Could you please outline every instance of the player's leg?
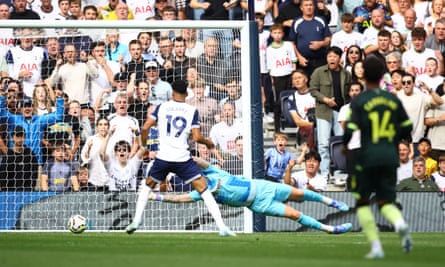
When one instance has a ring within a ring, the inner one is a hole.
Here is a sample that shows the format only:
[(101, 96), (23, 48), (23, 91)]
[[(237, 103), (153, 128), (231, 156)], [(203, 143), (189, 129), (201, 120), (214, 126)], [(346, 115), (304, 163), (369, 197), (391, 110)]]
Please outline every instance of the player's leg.
[[(249, 207), (252, 211), (270, 216), (286, 217), (308, 227), (329, 233), (339, 234), (347, 232), (352, 229), (352, 224), (348, 223), (337, 226), (332, 226), (323, 224), (314, 218), (306, 215), (290, 206), (282, 203), (287, 200), (295, 193), (295, 201), (297, 195), (301, 199), (305, 193), (302, 190), (294, 191), (295, 188), (282, 184), (276, 183), (272, 183), (265, 181), (255, 181), (256, 189), (256, 194), (257, 196), (254, 201)], [(319, 196), (312, 195), (314, 200), (318, 197), (319, 201), (321, 196), (320, 194), (313, 192)]]
[(352, 229), (352, 223), (347, 223), (336, 226), (328, 225), (322, 223), (310, 216), (306, 215), (290, 206), (282, 204), (284, 205), (284, 217), (294, 220), (303, 225), (310, 228), (322, 231), (333, 234), (340, 234), (348, 232)]
[(199, 161), (199, 158), (197, 158), (197, 164), (192, 158), (183, 164), (179, 165), (175, 173), (181, 173), (181, 178), (183, 178), (186, 183), (191, 182), (192, 187), (201, 194), (201, 198), (202, 198), (208, 210), (211, 214), (216, 224), (219, 229), (221, 236), (235, 236), (236, 234), (229, 229), (225, 224), (222, 219), (221, 213), (219, 207), (209, 189), (208, 188), (207, 183), (204, 177), (202, 176), (201, 171), (199, 166), (204, 167), (202, 168), (208, 167), (208, 163)]
[[(136, 231), (142, 221), (142, 216), (149, 198), (149, 195), (158, 182), (151, 177), (166, 177), (168, 173), (168, 162), (163, 161), (156, 158), (151, 167), (150, 168), (146, 180), (146, 185), (141, 187), (137, 197), (135, 214), (132, 223), (126, 227), (126, 233), (131, 234)], [(163, 179), (159, 180), (162, 181)]]
[(370, 203), (369, 198), (375, 187), (374, 183), (376, 178), (379, 174), (379, 172), (375, 173), (374, 170), (362, 169), (357, 171), (354, 175), (353, 179), (357, 180), (356, 187), (352, 189), (357, 193), (353, 195), (357, 197), (356, 205), (357, 211), (357, 217), (363, 231), (367, 239), (371, 246), (371, 251), (364, 257), (369, 259), (382, 258), (384, 257), (384, 254), (377, 230), (377, 226), (373, 215), (370, 207)]
[(130, 224), (126, 227), (126, 231), (128, 234), (132, 234), (135, 230), (136, 231), (140, 224), (142, 220), (142, 216), (148, 201), (149, 197), (149, 195), (156, 184), (153, 180), (148, 177), (146, 179), (146, 184), (141, 187), (137, 197), (135, 214), (132, 223)]
[(193, 180), (192, 183), (193, 188), (199, 192), (208, 210), (211, 214), (220, 232), (219, 234), (222, 236), (236, 236), (236, 234), (229, 229), (225, 224), (222, 219), (221, 213), (219, 207), (210, 191), (209, 190), (205, 178), (202, 176), (197, 179)]
[(407, 253), (411, 250), (412, 246), (412, 242), (411, 237), (409, 233), (409, 229), (408, 225), (404, 219), (400, 210), (393, 204), (396, 200), (396, 168), (388, 168), (385, 172), (388, 176), (380, 176), (384, 179), (380, 179), (379, 187), (377, 191), (376, 196), (380, 210), (381, 214), (395, 227), (396, 232), (398, 232), (401, 238), (402, 247), (405, 253)]
[(310, 201), (323, 203), (327, 205), (338, 209), (342, 211), (347, 211), (349, 210), (349, 206), (345, 203), (337, 200), (333, 200), (333, 199), (313, 191), (305, 189), (299, 189), (292, 187), (291, 192), (288, 198), (288, 200), (293, 201)]

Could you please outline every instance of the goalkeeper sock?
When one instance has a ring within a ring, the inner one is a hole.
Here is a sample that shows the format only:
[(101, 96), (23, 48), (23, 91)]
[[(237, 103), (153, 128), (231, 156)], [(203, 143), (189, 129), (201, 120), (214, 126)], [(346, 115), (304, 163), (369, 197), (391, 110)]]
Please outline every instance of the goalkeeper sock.
[(372, 244), (374, 241), (379, 240), (376, 223), (369, 205), (365, 206), (361, 206), (357, 208), (357, 214), (358, 220), (366, 237), (367, 237), (368, 242)]
[[(303, 194), (302, 200), (305, 201), (322, 202), (327, 204), (328, 206), (332, 201), (332, 199), (327, 198), (316, 192), (310, 190), (304, 189), (303, 190)], [(324, 201), (323, 197), (329, 200), (325, 200), (326, 201), (330, 200), (331, 201), (327, 203), (325, 202)]]
[(213, 196), (208, 189), (207, 187), (202, 193), (200, 193), (203, 200), (208, 210), (211, 214), (217, 226), (220, 230), (223, 229), (227, 228), (227, 227), (223, 221), (222, 218), (220, 210)]
[(302, 212), (301, 215), (297, 222), (303, 225), (314, 229), (321, 230), (322, 230), (322, 223), (321, 223), (315, 219), (309, 216), (305, 215)]
[(146, 185), (143, 185), (138, 195), (136, 205), (136, 210), (135, 215), (133, 221), (133, 223), (140, 224), (144, 210), (148, 201), (149, 195), (151, 192), (152, 191), (151, 188)]

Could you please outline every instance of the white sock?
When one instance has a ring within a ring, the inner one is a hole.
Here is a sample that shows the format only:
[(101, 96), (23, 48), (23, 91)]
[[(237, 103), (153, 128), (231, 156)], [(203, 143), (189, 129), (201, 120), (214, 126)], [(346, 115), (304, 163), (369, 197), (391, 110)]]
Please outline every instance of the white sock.
[(220, 230), (227, 227), (223, 221), (219, 207), (215, 200), (213, 196), (207, 188), (206, 190), (201, 193), (201, 196), (208, 210), (211, 214), (217, 225), (217, 226)]
[(148, 197), (151, 191), (152, 191), (151, 188), (146, 185), (143, 185), (139, 193), (137, 198), (135, 215), (133, 219), (133, 223), (137, 223), (139, 225), (141, 222), (143, 213), (145, 209), (146, 205), (148, 201)]
[(397, 221), (396, 221), (394, 225), (396, 232), (399, 232), (401, 228), (406, 227), (406, 222), (402, 219)]
[(375, 240), (371, 242), (371, 250), (374, 252), (381, 252), (383, 251), (382, 246), (380, 240)]

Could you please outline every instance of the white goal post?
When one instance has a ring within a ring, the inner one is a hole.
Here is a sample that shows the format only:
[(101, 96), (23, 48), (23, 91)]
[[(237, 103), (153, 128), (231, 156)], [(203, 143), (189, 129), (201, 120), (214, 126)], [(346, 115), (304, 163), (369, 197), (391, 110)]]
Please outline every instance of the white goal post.
[[(102, 231), (121, 230), (130, 222), (134, 214), (137, 192), (44, 192), (33, 189), (25, 189), (3, 188), (0, 192), (0, 231), (11, 230), (24, 231), (28, 230), (37, 231), (52, 231), (67, 230), (68, 219), (75, 214), (80, 214), (88, 218), (90, 230)], [(171, 31), (192, 28), (197, 30), (198, 34), (206, 30), (229, 30), (239, 33), (240, 49), (240, 66), (232, 64), (231, 69), (239, 69), (238, 78), (240, 82), (242, 93), (242, 134), (244, 142), (243, 151), (243, 176), (252, 177), (252, 118), (257, 115), (253, 115), (252, 107), (258, 108), (257, 112), (261, 113), (261, 103), (251, 104), (251, 94), (260, 94), (259, 88), (252, 88), (252, 65), (251, 42), (249, 21), (99, 21), (73, 20), (62, 21), (28, 20), (0, 20), (0, 32), (10, 29), (45, 29), (54, 32), (61, 29), (85, 29), (101, 31), (105, 34), (107, 29), (118, 29), (122, 32), (129, 33), (135, 33), (143, 31)], [(145, 211), (143, 223), (140, 230), (145, 231), (217, 231), (216, 226), (209, 216), (203, 203), (183, 204), (173, 204), (149, 202)], [(253, 232), (253, 225), (252, 214), (248, 209), (232, 208), (225, 206), (221, 206), (222, 215), (226, 223), (235, 231), (249, 233)], [(3, 57), (14, 44), (3, 43)], [(0, 164), (4, 164), (6, 155), (1, 155), (2, 160)], [(3, 117), (0, 122), (7, 125), (7, 120)], [(43, 39), (49, 36), (36, 36)], [(216, 38), (222, 37), (217, 34)]]

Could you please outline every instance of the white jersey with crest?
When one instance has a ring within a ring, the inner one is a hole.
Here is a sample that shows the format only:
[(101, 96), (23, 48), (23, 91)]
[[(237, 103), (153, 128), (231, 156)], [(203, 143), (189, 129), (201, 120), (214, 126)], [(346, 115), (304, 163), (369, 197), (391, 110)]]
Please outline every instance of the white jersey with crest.
[(184, 162), (190, 159), (191, 155), (190, 154), (188, 141), (192, 128), (200, 128), (199, 114), (196, 108), (186, 103), (173, 100), (170, 100), (157, 106), (151, 117), (157, 121), (157, 123), (159, 134), (159, 150), (156, 157), (164, 161), (177, 162)]
[(32, 76), (27, 79), (23, 79), (22, 83), (24, 92), (27, 96), (32, 97), (34, 89), (34, 85), (40, 80), (41, 76), (41, 64), (44, 58), (44, 52), (43, 48), (35, 46), (29, 50), (25, 50), (18, 46), (17, 46), (10, 49), (6, 57), (8, 63), (9, 69), (9, 75), (15, 79), (18, 79), (19, 73), (26, 70), (32, 72)]

